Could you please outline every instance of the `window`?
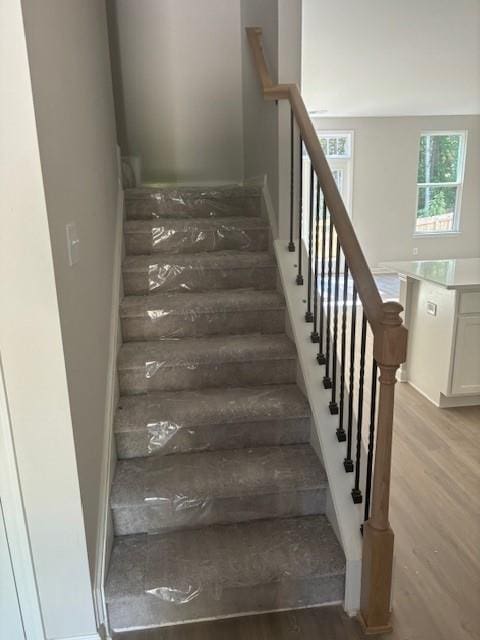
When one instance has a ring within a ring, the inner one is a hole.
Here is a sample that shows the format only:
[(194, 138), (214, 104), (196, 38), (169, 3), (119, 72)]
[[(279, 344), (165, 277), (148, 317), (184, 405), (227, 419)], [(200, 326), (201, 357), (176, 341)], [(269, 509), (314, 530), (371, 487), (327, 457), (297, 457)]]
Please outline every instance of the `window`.
[(351, 216), (352, 205), (353, 145), (353, 131), (327, 131), (317, 130), (319, 140), (333, 174), (336, 184), (346, 206), (348, 212)]
[(320, 143), (327, 158), (346, 158), (351, 157), (351, 133), (322, 132), (318, 132)]
[(445, 233), (459, 231), (459, 218), (464, 170), (464, 163), (466, 144), (466, 132), (428, 132), (421, 134), (417, 178), (417, 201), (415, 233)]

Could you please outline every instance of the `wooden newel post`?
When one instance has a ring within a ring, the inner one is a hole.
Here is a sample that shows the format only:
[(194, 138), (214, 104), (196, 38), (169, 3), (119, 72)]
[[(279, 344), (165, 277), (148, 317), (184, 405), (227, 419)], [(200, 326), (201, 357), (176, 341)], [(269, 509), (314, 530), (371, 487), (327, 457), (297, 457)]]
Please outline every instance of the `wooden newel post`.
[(400, 304), (393, 302), (383, 303), (383, 316), (380, 324), (375, 327), (374, 340), (374, 354), (379, 370), (379, 398), (371, 512), (369, 520), (364, 524), (362, 566), (361, 595), (359, 619), (365, 633), (370, 634), (386, 633), (392, 629), (390, 621), (394, 535), (389, 523), (389, 511), (394, 395), (397, 368), (406, 360), (407, 331), (403, 325), (400, 315), (403, 309)]

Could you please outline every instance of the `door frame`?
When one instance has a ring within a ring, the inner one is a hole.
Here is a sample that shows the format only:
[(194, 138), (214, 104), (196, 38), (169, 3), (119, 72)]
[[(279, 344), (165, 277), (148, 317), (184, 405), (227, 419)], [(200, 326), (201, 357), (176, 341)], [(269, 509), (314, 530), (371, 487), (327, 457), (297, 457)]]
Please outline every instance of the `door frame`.
[(320, 138), (322, 134), (334, 136), (339, 136), (348, 135), (350, 138), (350, 156), (344, 157), (325, 157), (332, 171), (339, 169), (344, 171), (346, 180), (345, 179), (347, 193), (344, 203), (350, 218), (353, 219), (353, 213), (354, 199), (353, 195), (354, 183), (355, 143), (355, 129), (326, 129), (320, 126), (322, 121), (317, 120), (314, 126), (318, 137)]
[(28, 531), (23, 502), (15, 452), (14, 442), (1, 356), (0, 352), (0, 492), (5, 522), (6, 531), (19, 604), (25, 635), (28, 640), (45, 640), (45, 634)]
[[(344, 203), (351, 220), (353, 216), (352, 212), (353, 204), (353, 154), (351, 158), (345, 158), (326, 159), (332, 172), (339, 171), (343, 171), (345, 183), (346, 194), (342, 193), (339, 188), (343, 200), (344, 195), (346, 196)], [(352, 139), (352, 147), (353, 145), (353, 137)]]

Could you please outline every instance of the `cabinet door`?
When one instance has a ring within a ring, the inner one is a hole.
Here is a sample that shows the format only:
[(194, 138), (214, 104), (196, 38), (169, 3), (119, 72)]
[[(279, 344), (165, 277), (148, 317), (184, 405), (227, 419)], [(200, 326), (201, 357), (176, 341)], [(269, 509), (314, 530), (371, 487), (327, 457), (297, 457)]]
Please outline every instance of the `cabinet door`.
[(455, 352), (452, 385), (452, 394), (480, 394), (480, 315), (466, 315), (458, 317), (457, 331), (455, 345)]

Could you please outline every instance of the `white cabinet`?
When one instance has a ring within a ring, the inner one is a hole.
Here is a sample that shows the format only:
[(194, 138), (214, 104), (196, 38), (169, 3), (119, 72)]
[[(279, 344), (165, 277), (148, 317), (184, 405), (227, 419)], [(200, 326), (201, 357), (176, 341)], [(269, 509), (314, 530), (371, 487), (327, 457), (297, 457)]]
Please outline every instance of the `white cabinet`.
[(409, 332), (407, 361), (401, 372), (401, 381), (407, 381), (438, 406), (447, 407), (480, 404), (480, 291), (461, 291), (444, 287), (428, 281), (405, 278), (402, 288), (401, 301), (405, 308), (405, 321)]
[(404, 322), (409, 332), (407, 361), (400, 369), (399, 380), (408, 382), (439, 407), (447, 407), (480, 405), (480, 258), (465, 259), (429, 260), (385, 263), (381, 265), (400, 273), (400, 301), (404, 308)]
[(480, 394), (480, 314), (475, 315), (459, 315), (457, 324), (451, 392), (453, 395), (460, 394)]

